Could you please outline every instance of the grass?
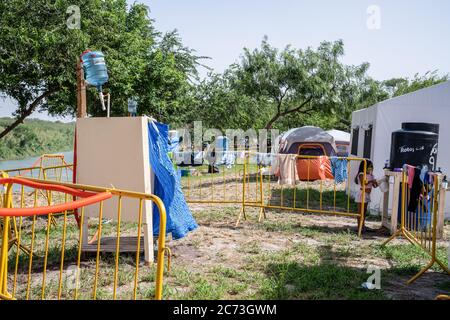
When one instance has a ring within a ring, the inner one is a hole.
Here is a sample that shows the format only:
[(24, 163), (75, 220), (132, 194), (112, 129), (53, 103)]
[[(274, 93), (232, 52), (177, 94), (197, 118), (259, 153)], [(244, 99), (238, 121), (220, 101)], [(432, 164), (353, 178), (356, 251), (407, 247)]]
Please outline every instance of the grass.
[(345, 191), (339, 190), (334, 191), (332, 190), (323, 190), (322, 191), (315, 189), (306, 187), (304, 188), (292, 188), (274, 189), (272, 190), (271, 199), (269, 204), (275, 206), (293, 207), (301, 209), (332, 210), (339, 212), (343, 212), (358, 213), (358, 205), (347, 195)]
[(292, 261), (283, 263), (269, 264), (266, 271), (269, 279), (263, 287), (261, 291), (261, 297), (265, 299), (291, 299), (314, 300), (324, 299), (329, 300), (348, 300), (387, 299), (381, 290), (366, 290), (361, 288), (361, 284), (368, 279), (365, 270), (361, 270), (332, 264), (325, 264), (306, 266)]
[[(196, 207), (193, 214), (202, 227), (185, 239), (169, 243), (174, 253), (171, 272), (165, 272), (163, 295), (164, 299), (308, 299), (316, 300), (329, 299), (391, 299), (395, 280), (409, 278), (427, 264), (429, 257), (418, 248), (404, 242), (395, 242), (384, 247), (380, 246), (381, 241), (357, 238), (355, 230), (344, 225), (337, 227), (314, 225), (314, 216), (288, 213), (271, 212), (269, 218), (261, 223), (252, 220), (244, 222), (237, 229), (233, 226), (239, 207), (228, 206), (210, 208)], [(51, 227), (46, 284), (46, 298), (51, 299), (57, 298), (62, 228), (62, 217), (57, 217), (57, 225)], [(38, 219), (36, 223), (36, 242), (30, 289), (30, 298), (41, 298), (46, 219)], [(70, 287), (71, 271), (76, 266), (78, 230), (73, 219), (69, 219), (62, 288), (62, 297), (68, 299), (74, 297), (74, 290)], [(119, 255), (117, 298), (122, 299), (133, 299), (135, 260), (135, 254)], [(100, 255), (97, 299), (113, 299), (115, 254), (105, 254)], [(83, 256), (81, 262), (79, 299), (92, 299), (95, 270), (95, 255)], [(145, 266), (141, 257), (137, 291), (138, 299), (151, 299), (155, 292), (155, 266)], [(369, 265), (381, 266), (382, 290), (365, 290), (360, 285), (368, 279), (367, 269)], [(29, 258), (24, 254), (19, 254), (18, 298), (25, 298)], [(215, 250), (208, 237), (212, 231), (216, 237), (227, 240), (230, 244), (231, 260), (224, 250)], [(24, 219), (23, 244), (29, 245), (31, 240), (30, 219)], [(117, 224), (111, 222), (103, 227), (103, 235), (115, 235)], [(449, 280), (433, 283), (439, 292), (448, 292), (450, 288)], [(130, 235), (137, 226), (133, 223), (122, 223), (122, 232)], [(10, 280), (14, 273), (15, 249), (11, 249), (9, 266)], [(179, 258), (180, 246), (189, 246), (194, 254)], [(438, 246), (438, 254), (443, 263), (447, 264), (446, 247)], [(91, 235), (95, 229), (96, 220), (92, 220)]]
[[(394, 267), (394, 273), (410, 275), (418, 272), (430, 261), (430, 257), (419, 247), (409, 244), (389, 244), (385, 246), (374, 248), (373, 254), (384, 259), (391, 261)], [(441, 246), (437, 248), (437, 257), (446, 265), (448, 265), (447, 248)], [(432, 269), (436, 271), (441, 271), (440, 267), (435, 264)]]

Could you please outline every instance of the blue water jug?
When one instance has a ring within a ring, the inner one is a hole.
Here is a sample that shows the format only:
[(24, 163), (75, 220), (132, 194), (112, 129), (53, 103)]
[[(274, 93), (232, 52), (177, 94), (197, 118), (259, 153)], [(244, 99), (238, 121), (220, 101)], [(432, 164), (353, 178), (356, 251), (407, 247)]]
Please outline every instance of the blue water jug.
[(103, 53), (99, 51), (95, 51), (87, 50), (82, 53), (81, 58), (85, 74), (85, 78), (89, 85), (95, 86), (101, 93), (102, 89), (102, 85), (108, 81), (108, 75), (105, 60)]

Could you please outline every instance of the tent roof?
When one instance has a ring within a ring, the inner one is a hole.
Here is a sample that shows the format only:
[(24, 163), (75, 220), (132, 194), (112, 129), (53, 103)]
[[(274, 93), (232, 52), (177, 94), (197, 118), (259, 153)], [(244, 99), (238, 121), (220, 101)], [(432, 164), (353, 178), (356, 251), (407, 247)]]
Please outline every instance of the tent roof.
[(335, 150), (335, 141), (334, 137), (326, 132), (322, 129), (317, 127), (309, 126), (303, 126), (305, 127), (295, 128), (288, 131), (282, 136), (280, 143), (282, 150), (287, 150), (295, 143), (304, 143), (308, 142), (313, 143), (330, 143)]
[(334, 137), (335, 142), (346, 142), (350, 143), (350, 137), (351, 137), (350, 133), (348, 133), (344, 131), (333, 129), (332, 130), (328, 130), (327, 133)]

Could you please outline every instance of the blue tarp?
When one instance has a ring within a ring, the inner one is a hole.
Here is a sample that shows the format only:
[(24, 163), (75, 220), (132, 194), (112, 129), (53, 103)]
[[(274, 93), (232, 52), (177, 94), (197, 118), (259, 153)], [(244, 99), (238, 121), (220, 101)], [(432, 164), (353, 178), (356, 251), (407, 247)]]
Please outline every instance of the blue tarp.
[[(179, 239), (185, 237), (187, 233), (197, 228), (198, 226), (193, 217), (188, 207), (181, 189), (181, 184), (180, 179), (176, 172), (168, 155), (168, 133), (169, 129), (168, 125), (149, 120), (148, 127), (149, 148), (150, 158), (150, 164), (155, 175), (154, 188), (154, 194), (162, 200), (165, 206), (167, 215), (167, 234), (171, 233), (173, 239)], [(159, 235), (159, 212), (155, 204), (153, 207), (153, 232), (155, 236)]]

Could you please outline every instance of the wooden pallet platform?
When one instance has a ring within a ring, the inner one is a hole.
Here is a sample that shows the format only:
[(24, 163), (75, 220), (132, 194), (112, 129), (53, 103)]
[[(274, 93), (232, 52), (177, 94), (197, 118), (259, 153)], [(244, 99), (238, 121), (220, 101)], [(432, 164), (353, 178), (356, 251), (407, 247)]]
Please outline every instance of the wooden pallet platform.
[[(137, 236), (124, 236), (120, 237), (119, 248), (119, 253), (135, 253), (137, 250)], [(100, 252), (111, 252), (116, 253), (116, 237), (102, 237), (100, 243)], [(86, 243), (82, 245), (82, 252), (90, 253), (91, 252), (97, 252), (97, 241), (95, 241), (91, 244)], [(144, 237), (142, 236), (140, 240), (140, 251), (143, 252), (144, 250)]]

